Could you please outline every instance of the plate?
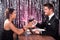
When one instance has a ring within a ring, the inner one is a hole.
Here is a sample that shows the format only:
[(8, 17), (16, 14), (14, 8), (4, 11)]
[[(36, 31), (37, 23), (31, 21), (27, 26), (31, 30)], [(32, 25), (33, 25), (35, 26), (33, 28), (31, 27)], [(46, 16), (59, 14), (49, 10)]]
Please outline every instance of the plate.
[(32, 31), (37, 31), (35, 30), (41, 31), (45, 31), (45, 29), (41, 29), (37, 28), (36, 29), (32, 29)]

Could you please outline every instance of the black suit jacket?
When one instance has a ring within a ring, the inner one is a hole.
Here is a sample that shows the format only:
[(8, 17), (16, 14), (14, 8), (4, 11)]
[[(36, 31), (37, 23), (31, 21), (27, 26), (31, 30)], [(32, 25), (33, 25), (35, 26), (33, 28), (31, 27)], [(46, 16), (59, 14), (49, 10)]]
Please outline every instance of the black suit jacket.
[(59, 22), (57, 18), (56, 19), (55, 14), (51, 19), (47, 21), (47, 19), (44, 23), (43, 21), (42, 24), (37, 23), (37, 25), (36, 26), (40, 28), (45, 28), (46, 30), (47, 31), (43, 31), (42, 34), (43, 35), (49, 35), (54, 37), (55, 38), (59, 37), (58, 36), (58, 32)]

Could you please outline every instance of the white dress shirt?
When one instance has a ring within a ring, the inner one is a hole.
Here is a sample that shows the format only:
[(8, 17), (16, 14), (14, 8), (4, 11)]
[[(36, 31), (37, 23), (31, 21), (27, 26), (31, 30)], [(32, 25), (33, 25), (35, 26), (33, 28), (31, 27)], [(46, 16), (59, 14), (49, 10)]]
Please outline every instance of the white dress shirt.
[(50, 16), (49, 14), (49, 21), (54, 15), (54, 14), (53, 12)]

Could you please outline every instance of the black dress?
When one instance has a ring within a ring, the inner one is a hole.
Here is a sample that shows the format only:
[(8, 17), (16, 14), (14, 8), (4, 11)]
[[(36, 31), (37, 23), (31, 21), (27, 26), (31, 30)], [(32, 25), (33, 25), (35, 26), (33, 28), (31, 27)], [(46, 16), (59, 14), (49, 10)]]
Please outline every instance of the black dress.
[(13, 32), (10, 30), (4, 30), (2, 34), (2, 40), (13, 40)]

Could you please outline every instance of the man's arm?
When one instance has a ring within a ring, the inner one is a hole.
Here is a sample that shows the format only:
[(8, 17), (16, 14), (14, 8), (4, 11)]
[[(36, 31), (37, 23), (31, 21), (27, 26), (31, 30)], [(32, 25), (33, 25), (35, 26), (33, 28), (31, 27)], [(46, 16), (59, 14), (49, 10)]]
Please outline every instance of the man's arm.
[(39, 23), (36, 24), (36, 27), (44, 29), (45, 25), (46, 27), (46, 22), (42, 22), (41, 24)]

